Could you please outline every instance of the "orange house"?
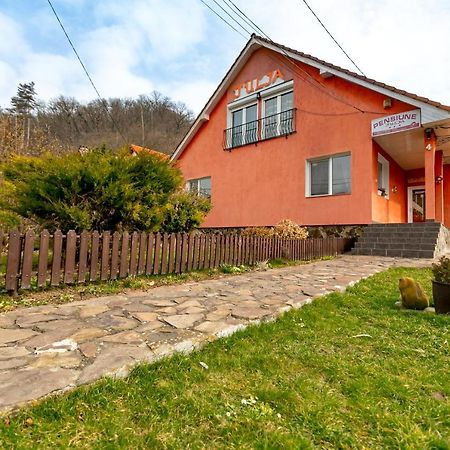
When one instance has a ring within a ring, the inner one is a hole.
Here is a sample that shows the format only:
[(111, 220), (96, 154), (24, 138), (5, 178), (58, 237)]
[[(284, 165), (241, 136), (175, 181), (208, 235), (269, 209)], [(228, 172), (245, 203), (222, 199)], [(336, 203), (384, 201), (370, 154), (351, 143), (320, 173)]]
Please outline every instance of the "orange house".
[(313, 57), (253, 35), (217, 88), (171, 158), (181, 168), (189, 189), (211, 197), (212, 208), (202, 227), (229, 227), (270, 226), (287, 217), (302, 225), (333, 225), (435, 221), (450, 225), (450, 152), (450, 107), (381, 83), (325, 62)]

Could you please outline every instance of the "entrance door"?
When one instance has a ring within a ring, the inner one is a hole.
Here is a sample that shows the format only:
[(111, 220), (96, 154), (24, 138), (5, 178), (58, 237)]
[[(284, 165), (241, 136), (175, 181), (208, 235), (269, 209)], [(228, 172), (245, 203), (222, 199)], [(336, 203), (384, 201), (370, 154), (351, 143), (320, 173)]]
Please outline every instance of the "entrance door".
[(417, 186), (408, 188), (409, 194), (409, 207), (408, 216), (409, 222), (425, 222), (425, 190), (424, 186)]

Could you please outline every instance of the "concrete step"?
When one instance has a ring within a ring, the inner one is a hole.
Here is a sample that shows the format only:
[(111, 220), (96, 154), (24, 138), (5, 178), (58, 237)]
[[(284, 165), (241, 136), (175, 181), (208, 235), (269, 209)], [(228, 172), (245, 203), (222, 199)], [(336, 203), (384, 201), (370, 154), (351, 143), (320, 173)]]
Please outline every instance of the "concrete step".
[(393, 257), (416, 258), (434, 258), (434, 251), (418, 250), (410, 250), (378, 249), (362, 249), (354, 248), (350, 253), (357, 255), (382, 256)]
[(379, 256), (385, 256), (415, 258), (433, 258), (440, 233), (446, 229), (440, 223), (430, 222), (425, 223), (403, 224), (373, 224), (366, 227), (362, 235), (355, 244), (355, 246), (352, 252), (355, 254)]

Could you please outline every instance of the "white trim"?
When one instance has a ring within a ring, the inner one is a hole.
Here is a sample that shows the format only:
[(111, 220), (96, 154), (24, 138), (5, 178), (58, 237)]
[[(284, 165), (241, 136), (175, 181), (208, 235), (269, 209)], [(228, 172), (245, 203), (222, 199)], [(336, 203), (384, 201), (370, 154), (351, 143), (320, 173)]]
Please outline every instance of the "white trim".
[(327, 72), (338, 77), (377, 92), (387, 97), (393, 98), (401, 101), (421, 109), (422, 117), (422, 125), (427, 125), (440, 120), (450, 118), (450, 112), (408, 96), (374, 84), (369, 81), (363, 80), (350, 74), (300, 55), (287, 49), (281, 49), (276, 45), (260, 40), (255, 36), (252, 37), (242, 51), (197, 118), (190, 129), (176, 149), (170, 159), (172, 161), (176, 160), (184, 150), (187, 145), (198, 130), (207, 116), (226, 93), (229, 86), (233, 80), (237, 75), (253, 52), (262, 47), (272, 50), (280, 54), (287, 55), (291, 58), (311, 66)]
[[(382, 176), (383, 177), (382, 182), (386, 195), (382, 196), (379, 192), (378, 194), (387, 200), (389, 200), (390, 188), (390, 164), (388, 160), (380, 153), (378, 153), (377, 162), (382, 164), (383, 169)], [(377, 165), (377, 193), (378, 191), (378, 163)]]
[(265, 89), (260, 91), (260, 92), (262, 99), (269, 97), (281, 95), (290, 91), (293, 90), (294, 86), (294, 80), (290, 80), (283, 83), (280, 83), (274, 86)]
[[(243, 133), (241, 146), (246, 144), (245, 139), (247, 128), (246, 113), (247, 113), (246, 109), (252, 106), (256, 106), (256, 134), (259, 130), (259, 101), (258, 103), (255, 97), (254, 101), (251, 101), (247, 104), (239, 105), (239, 107), (233, 108), (228, 108), (227, 113), (227, 129), (233, 128), (233, 123), (232, 116), (234, 112), (241, 110), (243, 111), (242, 116), (242, 133)], [(253, 143), (257, 141), (250, 141), (247, 143)]]
[[(416, 186), (409, 186), (407, 190), (407, 194), (408, 218), (408, 223), (412, 223), (413, 222), (412, 209), (412, 194), (413, 190), (418, 189), (425, 189), (425, 185), (420, 185)], [(426, 192), (425, 194), (425, 202), (426, 200)]]

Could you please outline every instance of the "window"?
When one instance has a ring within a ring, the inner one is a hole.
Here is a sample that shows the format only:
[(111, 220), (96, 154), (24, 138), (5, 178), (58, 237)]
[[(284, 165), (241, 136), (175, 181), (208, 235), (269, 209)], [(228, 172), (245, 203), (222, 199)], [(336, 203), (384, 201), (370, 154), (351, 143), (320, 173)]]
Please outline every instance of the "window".
[(389, 197), (389, 161), (380, 154), (378, 154), (377, 169), (377, 182), (378, 194), (388, 199)]
[(293, 90), (294, 84), (291, 80), (270, 87), (253, 92), (228, 104), (227, 127), (224, 131), (223, 148), (228, 150), (249, 144), (253, 144), (273, 137), (286, 136), (295, 132), (295, 114)]
[(232, 147), (235, 147), (249, 143), (256, 142), (257, 140), (257, 105), (255, 104), (231, 112), (232, 124), (232, 133), (231, 137), (232, 143)]
[(294, 131), (293, 116), (294, 118), (293, 107), (293, 90), (264, 100), (264, 124), (263, 129), (264, 137), (267, 138), (288, 134)]
[(331, 195), (346, 194), (351, 192), (351, 158), (349, 154), (343, 154), (330, 157), (307, 161), (307, 174), (306, 178), (307, 184), (306, 188), (307, 196), (314, 196)]
[(204, 178), (188, 180), (186, 184), (187, 190), (196, 193), (201, 196), (208, 198), (211, 198), (211, 177), (206, 177)]

